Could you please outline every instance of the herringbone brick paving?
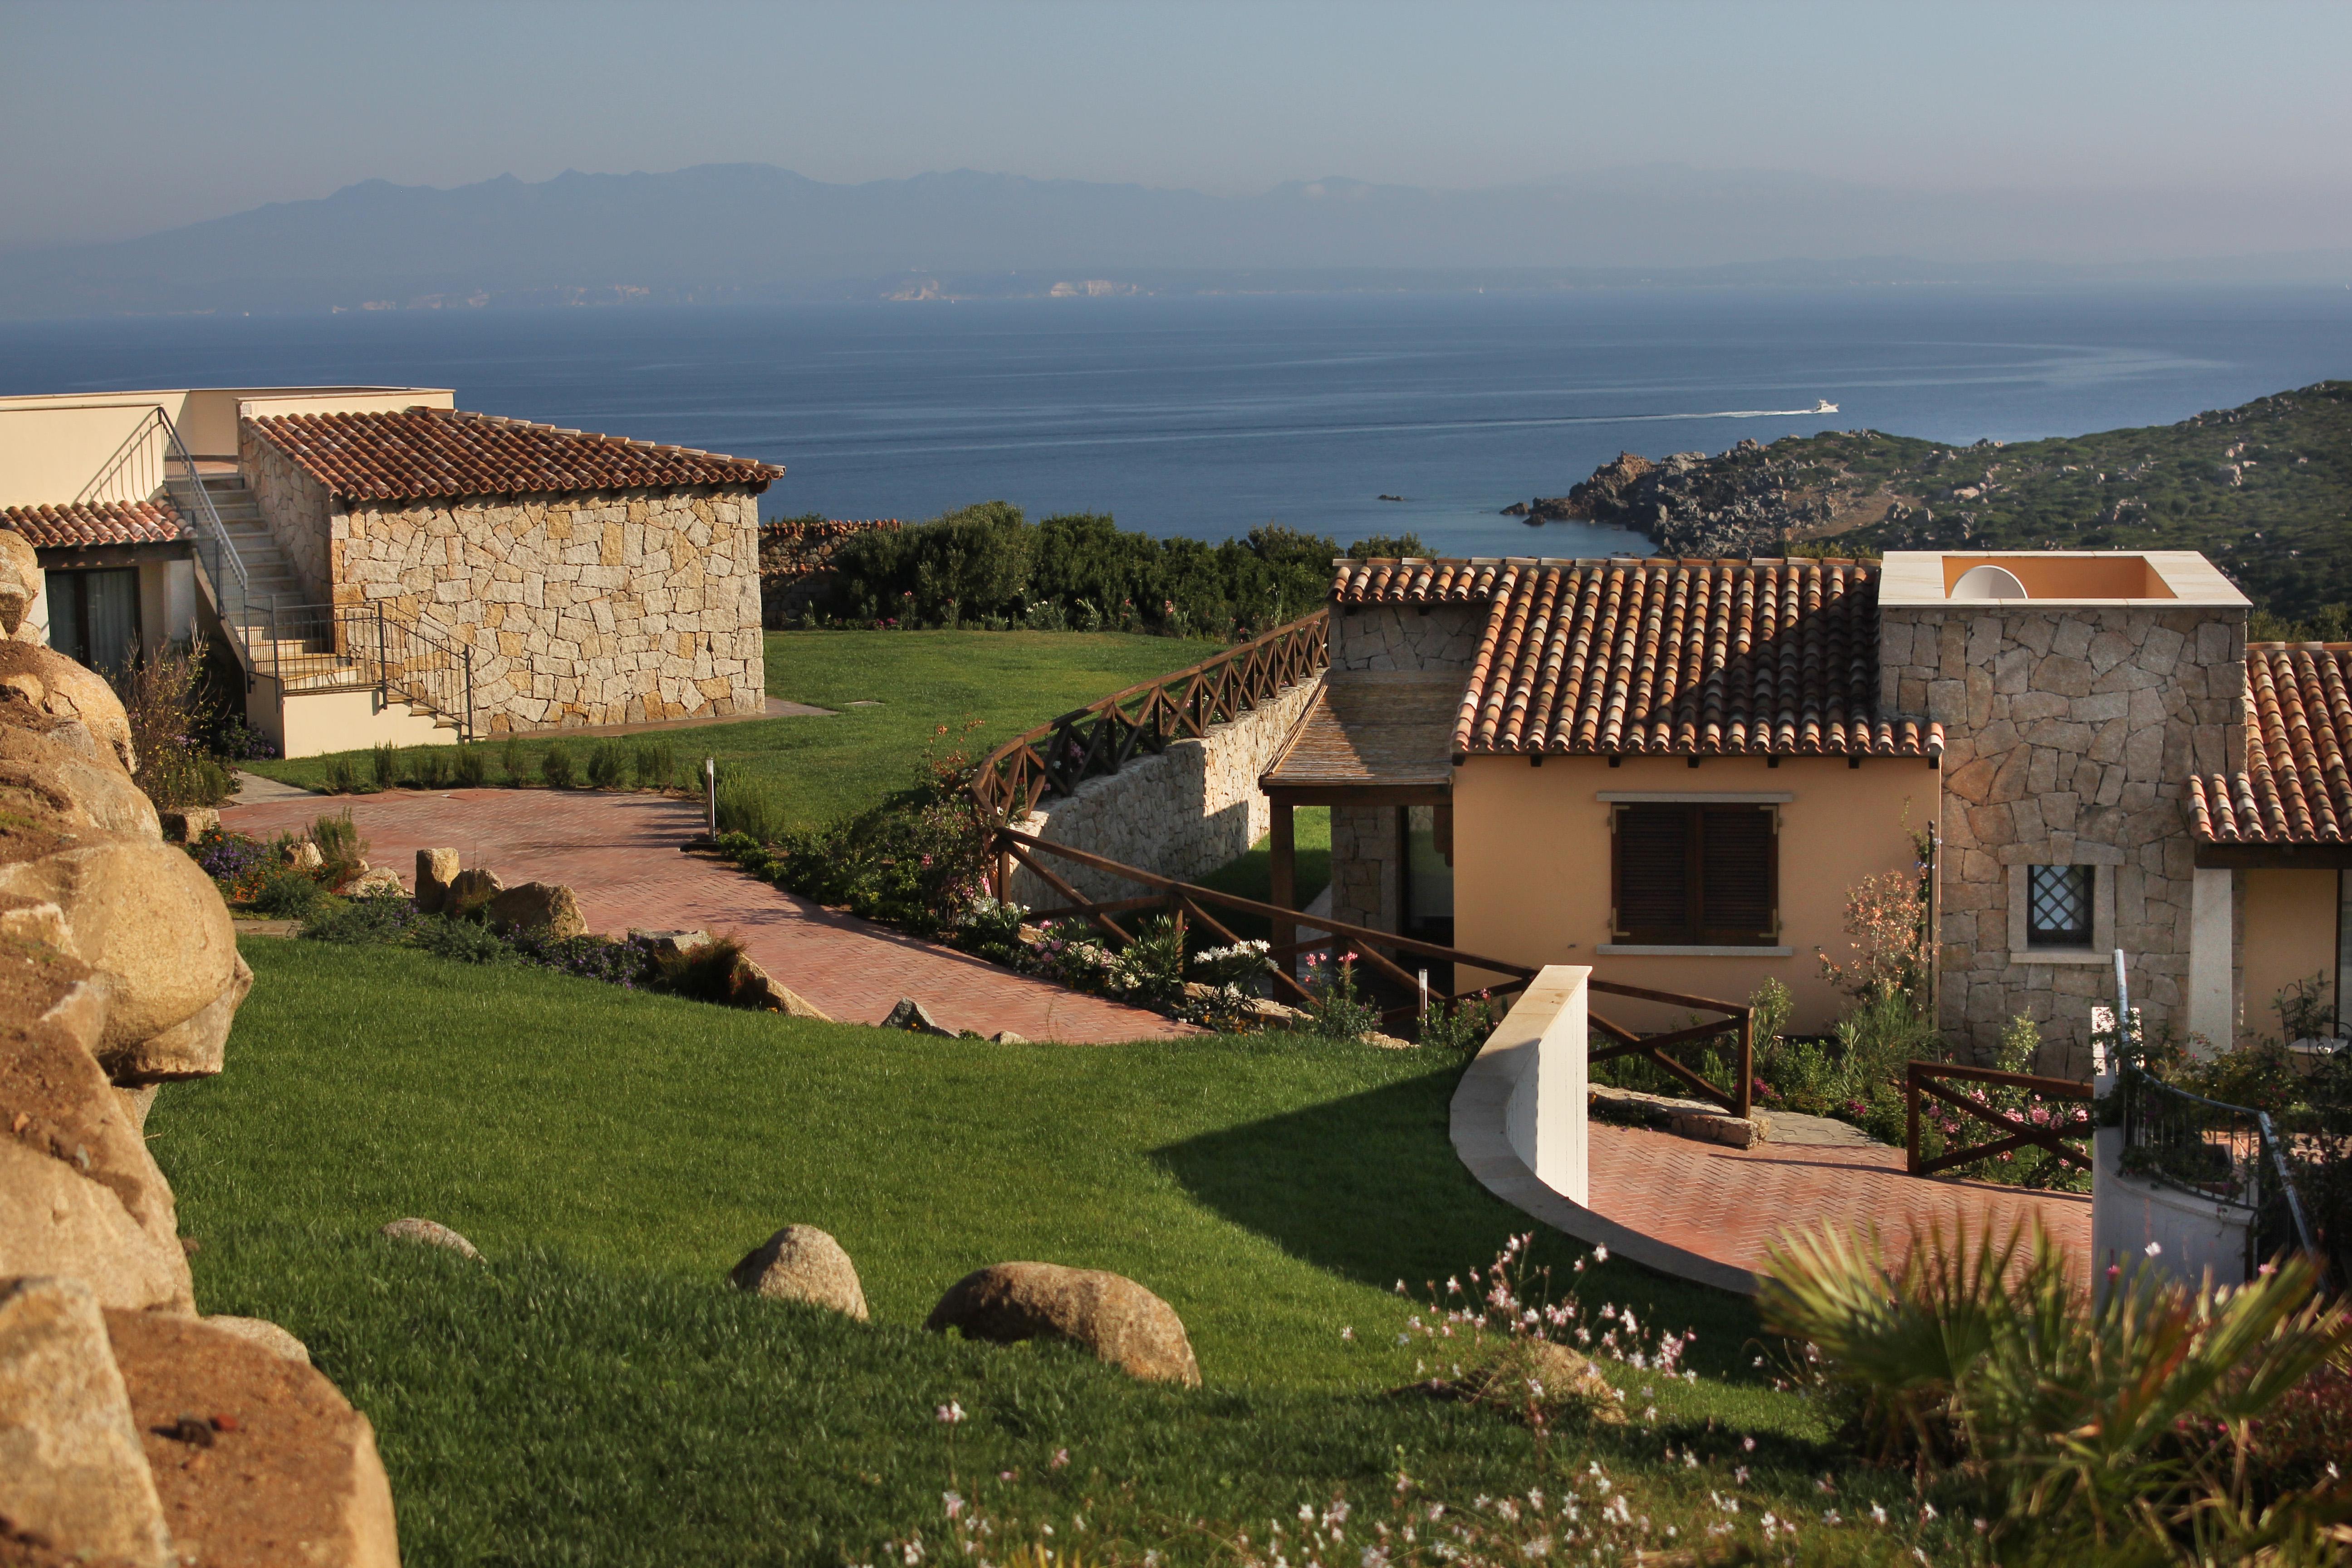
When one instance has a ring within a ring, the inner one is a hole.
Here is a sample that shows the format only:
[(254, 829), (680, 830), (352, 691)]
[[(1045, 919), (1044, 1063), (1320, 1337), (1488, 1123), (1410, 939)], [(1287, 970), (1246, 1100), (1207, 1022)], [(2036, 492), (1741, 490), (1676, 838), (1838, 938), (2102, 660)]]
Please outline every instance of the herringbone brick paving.
[(627, 928), (698, 929), (740, 936), (749, 954), (778, 979), (837, 1020), (878, 1023), (902, 997), (914, 997), (946, 1026), (991, 1034), (1009, 1030), (1030, 1039), (1096, 1043), (1179, 1037), (1199, 1032), (1153, 1013), (1071, 991), (816, 905), (678, 847), (703, 829), (698, 804), (649, 794), (485, 788), (332, 797), (312, 795), (223, 809), (223, 823), (232, 829), (265, 838), (348, 806), (370, 847), (371, 861), (395, 870), (412, 887), (416, 849), (454, 847), (467, 868), (490, 868), (510, 886), (530, 879), (572, 887), (590, 929), (619, 935)]
[(1750, 1270), (1763, 1269), (1766, 1246), (1779, 1232), (1828, 1223), (1843, 1231), (1875, 1224), (1889, 1252), (1897, 1256), (1909, 1237), (1940, 1224), (1948, 1236), (1962, 1217), (1979, 1233), (1990, 1223), (1997, 1234), (2037, 1211), (2059, 1244), (2080, 1261), (2091, 1250), (2091, 1204), (2088, 1195), (2032, 1192), (1984, 1183), (1910, 1177), (1903, 1151), (1885, 1147), (1814, 1147), (1765, 1143), (1745, 1151), (1688, 1140), (1667, 1132), (1595, 1123), (1589, 1128), (1590, 1208), (1610, 1220), (1713, 1260)]

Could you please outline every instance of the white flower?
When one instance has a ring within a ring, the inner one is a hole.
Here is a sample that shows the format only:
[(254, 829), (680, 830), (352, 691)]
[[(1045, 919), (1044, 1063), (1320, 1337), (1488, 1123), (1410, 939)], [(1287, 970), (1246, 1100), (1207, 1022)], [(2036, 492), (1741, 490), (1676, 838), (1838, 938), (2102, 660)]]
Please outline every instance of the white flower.
[(966, 1414), (959, 1403), (952, 1399), (949, 1403), (937, 1407), (936, 1419), (940, 1424), (951, 1426), (962, 1422)]
[(2162, 1250), (2160, 1243), (2151, 1240), (2144, 1249), (2145, 1256), (2152, 1258), (2160, 1255)]
[(1596, 1245), (1593, 1250), (1592, 1256), (1595, 1263), (1605, 1263), (1609, 1258), (1609, 1250), (1605, 1245)]

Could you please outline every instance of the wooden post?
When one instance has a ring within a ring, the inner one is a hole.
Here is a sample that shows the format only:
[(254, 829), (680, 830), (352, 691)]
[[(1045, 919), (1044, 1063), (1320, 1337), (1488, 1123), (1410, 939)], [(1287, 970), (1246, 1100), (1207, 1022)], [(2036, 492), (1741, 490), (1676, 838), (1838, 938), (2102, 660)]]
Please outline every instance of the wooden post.
[(1743, 1119), (1751, 1116), (1754, 1077), (1754, 1010), (1743, 1010), (1739, 1021), (1737, 1055), (1738, 1085), (1734, 1096), (1733, 1115)]
[(1916, 1063), (1906, 1064), (1906, 1170), (1913, 1175), (1920, 1174), (1921, 1155), (1920, 1151), (1918, 1076)]
[[(1287, 798), (1278, 795), (1271, 797), (1269, 902), (1284, 910), (1297, 909), (1294, 822), (1292, 805)], [(1271, 922), (1271, 945), (1277, 950), (1297, 941), (1297, 928), (1293, 922), (1278, 919)], [(1285, 960), (1286, 963), (1296, 973), (1295, 960)]]

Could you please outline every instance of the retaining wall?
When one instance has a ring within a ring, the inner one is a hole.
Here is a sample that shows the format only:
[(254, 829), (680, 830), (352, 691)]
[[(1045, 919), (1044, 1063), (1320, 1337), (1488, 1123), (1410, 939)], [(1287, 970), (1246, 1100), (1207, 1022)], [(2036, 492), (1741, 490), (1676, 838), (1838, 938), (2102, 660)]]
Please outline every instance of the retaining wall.
[[(1177, 741), (1158, 755), (1140, 755), (1116, 773), (1088, 780), (1072, 796), (1046, 797), (1017, 830), (1173, 879), (1192, 879), (1244, 854), (1270, 827), (1270, 808), (1256, 783), (1321, 686), (1319, 678), (1293, 686), (1231, 723), (1213, 726), (1204, 738)], [(1149, 890), (1112, 875), (1041, 855), (1040, 859), (1090, 899), (1108, 900), (1142, 896)], [(1012, 899), (1032, 909), (1063, 906), (1068, 901), (1027, 868), (1015, 864)]]

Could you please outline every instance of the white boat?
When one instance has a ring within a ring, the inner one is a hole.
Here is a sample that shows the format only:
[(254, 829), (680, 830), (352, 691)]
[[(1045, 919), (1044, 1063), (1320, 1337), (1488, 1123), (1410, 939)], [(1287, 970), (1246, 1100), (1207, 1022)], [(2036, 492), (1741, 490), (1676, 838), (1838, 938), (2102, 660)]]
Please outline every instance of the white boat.
[(1839, 412), (1839, 405), (1825, 399), (1819, 399), (1815, 407), (1811, 412), (1817, 414), (1833, 414)]

